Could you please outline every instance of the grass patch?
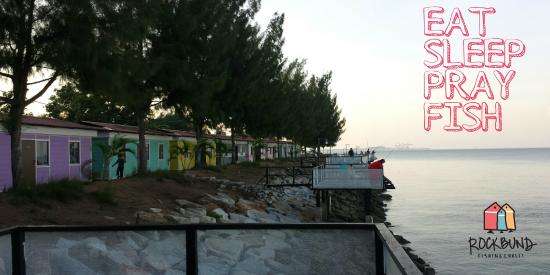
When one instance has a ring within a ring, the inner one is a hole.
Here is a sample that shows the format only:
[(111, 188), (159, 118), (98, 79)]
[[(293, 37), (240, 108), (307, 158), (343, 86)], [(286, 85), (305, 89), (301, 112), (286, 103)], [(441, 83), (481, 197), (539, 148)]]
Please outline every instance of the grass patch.
[(65, 179), (62, 180), (51, 182), (47, 184), (30, 186), (22, 186), (18, 188), (10, 190), (10, 193), (14, 195), (16, 201), (27, 199), (35, 203), (45, 200), (54, 200), (66, 203), (72, 200), (80, 199), (84, 194), (84, 182)]
[(104, 187), (99, 190), (91, 192), (90, 194), (95, 201), (101, 204), (113, 205), (117, 205), (117, 203), (115, 199), (115, 194), (114, 190), (112, 186), (108, 186)]
[(246, 161), (242, 161), (244, 162), (240, 162), (239, 165), (243, 167), (259, 167), (260, 165), (260, 163), (258, 162)]

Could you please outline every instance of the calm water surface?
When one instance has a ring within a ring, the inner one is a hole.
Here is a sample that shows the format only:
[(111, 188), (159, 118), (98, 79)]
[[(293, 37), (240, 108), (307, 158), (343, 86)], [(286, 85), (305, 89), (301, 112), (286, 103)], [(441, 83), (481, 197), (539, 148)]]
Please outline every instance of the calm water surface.
[[(394, 198), (388, 205), (388, 220), (395, 226), (392, 230), (411, 241), (410, 247), (420, 256), (436, 268), (438, 274), (550, 274), (550, 149), (485, 149), (483, 150), (438, 150), (416, 151), (394, 151), (387, 158), (385, 173), (394, 183), (397, 189), (388, 191)], [(525, 258), (509, 259), (484, 259), (470, 254), (468, 240), (470, 236), (475, 237), (528, 237), (538, 244), (530, 251), (523, 253)], [(501, 204), (508, 203), (515, 209), (517, 229), (514, 233), (502, 233), (488, 234), (483, 229), (483, 210), (495, 201)], [(379, 152), (378, 157), (385, 157), (387, 153)]]

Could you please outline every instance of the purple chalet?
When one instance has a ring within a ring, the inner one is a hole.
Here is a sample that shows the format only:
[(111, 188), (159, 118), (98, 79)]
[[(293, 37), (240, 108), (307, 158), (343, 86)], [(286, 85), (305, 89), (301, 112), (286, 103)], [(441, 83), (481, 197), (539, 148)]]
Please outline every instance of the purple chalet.
[[(22, 129), (22, 182), (26, 184), (42, 184), (52, 181), (66, 179), (85, 181), (91, 180), (92, 163), (91, 159), (92, 137), (96, 137), (98, 128), (77, 123), (47, 118), (24, 117)], [(10, 137), (6, 130), (0, 126), (0, 191), (12, 188)]]

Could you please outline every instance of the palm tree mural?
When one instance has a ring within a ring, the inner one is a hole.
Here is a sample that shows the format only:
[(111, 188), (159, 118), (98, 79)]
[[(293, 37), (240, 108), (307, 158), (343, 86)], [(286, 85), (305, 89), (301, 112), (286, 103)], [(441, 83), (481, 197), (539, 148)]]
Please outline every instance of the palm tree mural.
[(181, 166), (184, 170), (189, 168), (194, 158), (194, 152), (192, 151), (193, 145), (190, 141), (181, 140), (178, 144), (171, 149), (170, 160), (174, 160), (179, 161)]
[(196, 158), (196, 167), (200, 168), (204, 168), (206, 164), (206, 157), (212, 158), (213, 157), (212, 153), (216, 150), (216, 146), (214, 142), (211, 141), (206, 138), (201, 138), (197, 143), (195, 146), (194, 151)]
[(102, 177), (105, 181), (110, 179), (109, 174), (109, 168), (112, 158), (120, 154), (130, 153), (135, 155), (135, 151), (132, 149), (126, 147), (127, 144), (138, 144), (135, 140), (127, 138), (125, 136), (117, 134), (112, 138), (110, 143), (106, 144), (97, 144), (102, 153), (103, 159), (103, 173)]

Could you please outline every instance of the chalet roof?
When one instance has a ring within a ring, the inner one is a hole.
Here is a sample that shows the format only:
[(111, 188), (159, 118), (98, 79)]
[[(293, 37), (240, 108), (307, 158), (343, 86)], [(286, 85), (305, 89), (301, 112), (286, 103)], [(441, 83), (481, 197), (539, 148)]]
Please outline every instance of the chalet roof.
[(23, 116), (22, 120), (22, 124), (26, 125), (39, 126), (49, 127), (62, 128), (74, 129), (95, 130), (101, 130), (101, 128), (95, 126), (89, 125), (73, 122), (56, 119), (50, 118), (33, 117), (29, 116)]
[[(81, 123), (101, 128), (101, 130), (113, 132), (128, 133), (134, 134), (138, 134), (138, 127), (136, 126), (125, 125), (109, 123), (100, 122), (82, 121)], [(150, 135), (173, 136), (173, 135), (167, 132), (158, 130), (148, 129), (145, 132), (145, 134)]]
[(162, 128), (164, 129), (159, 129), (159, 131), (162, 131), (170, 134), (174, 136), (181, 137), (190, 137), (195, 138), (195, 133), (191, 131), (176, 130), (170, 129), (166, 129)]

